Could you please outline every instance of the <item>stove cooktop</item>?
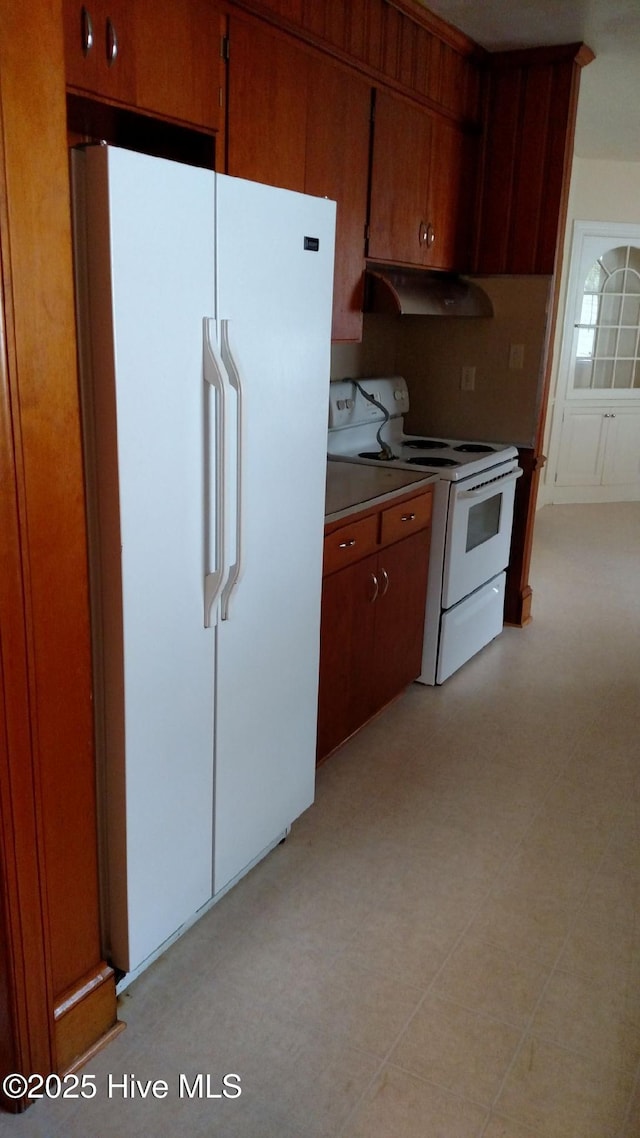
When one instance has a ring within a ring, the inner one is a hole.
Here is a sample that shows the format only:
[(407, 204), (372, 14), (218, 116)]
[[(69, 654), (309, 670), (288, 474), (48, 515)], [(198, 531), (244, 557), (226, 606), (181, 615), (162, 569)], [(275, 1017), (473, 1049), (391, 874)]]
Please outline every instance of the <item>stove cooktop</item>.
[(330, 434), (328, 452), (330, 457), (349, 461), (425, 470), (451, 480), (466, 478), (516, 458), (517, 448), (503, 444), (477, 444), (454, 440), (429, 440), (429, 448), (424, 445), (425, 440), (415, 439), (410, 436), (389, 437), (388, 432), (383, 432), (383, 439), (391, 449), (392, 458), (381, 450), (376, 439), (349, 438), (349, 432), (342, 432), (338, 438)]
[(395, 421), (382, 431), (381, 437), (391, 450), (391, 458), (381, 449), (373, 431), (357, 428), (329, 433), (329, 456), (349, 461), (393, 466), (439, 474), (441, 478), (456, 481), (483, 472), (517, 457), (517, 448), (504, 444), (473, 443), (460, 440), (423, 438), (403, 435), (399, 421)]
[[(328, 448), (329, 456), (355, 462), (387, 464), (414, 470), (418, 468), (452, 481), (466, 478), (518, 457), (516, 447), (507, 444), (404, 434), (404, 416), (409, 407), (406, 383), (400, 376), (387, 379), (376, 379), (358, 381), (376, 398), (374, 404), (368, 402), (349, 380), (331, 383)], [(391, 450), (391, 459), (381, 445), (381, 440)]]

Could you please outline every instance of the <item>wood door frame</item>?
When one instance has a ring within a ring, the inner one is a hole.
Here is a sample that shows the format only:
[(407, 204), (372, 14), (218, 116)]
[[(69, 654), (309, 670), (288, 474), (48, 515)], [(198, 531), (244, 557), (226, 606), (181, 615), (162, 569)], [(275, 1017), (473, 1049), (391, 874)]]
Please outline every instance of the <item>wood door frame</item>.
[[(101, 960), (98, 897), (96, 806), (84, 499), (76, 357), (61, 0), (35, 0), (27, 7), (0, 5), (0, 465), (2, 544), (0, 551), (0, 1058), (0, 1074), (64, 1073), (81, 1063), (93, 1048), (117, 1032), (114, 972)], [(13, 1113), (25, 1109), (30, 1101), (0, 1095), (0, 1104)]]
[[(31, 688), (33, 680), (28, 639), (20, 504), (20, 465), (16, 453), (14, 418), (9, 382), (9, 350), (7, 326), (10, 322), (10, 297), (5, 286), (5, 265), (0, 263), (0, 486), (0, 530), (3, 536), (0, 546), (0, 862), (4, 870), (0, 883), (0, 1018), (4, 1028), (0, 1045), (0, 1069), (3, 1076), (13, 1071), (48, 1073), (54, 1069), (53, 1002), (46, 920), (46, 875), (43, 861), (39, 780), (34, 751)], [(4, 249), (8, 244), (3, 184), (0, 194), (0, 230)], [(27, 1104), (23, 1098), (13, 1103), (3, 1098), (6, 1109), (21, 1110)], [(0, 168), (4, 171), (4, 148), (0, 122)]]

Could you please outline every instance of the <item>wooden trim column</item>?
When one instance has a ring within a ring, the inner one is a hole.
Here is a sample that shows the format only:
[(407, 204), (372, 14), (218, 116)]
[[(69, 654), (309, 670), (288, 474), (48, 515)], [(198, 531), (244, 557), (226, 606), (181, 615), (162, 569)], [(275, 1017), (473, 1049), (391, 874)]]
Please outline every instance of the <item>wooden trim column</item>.
[(506, 623), (521, 627), (529, 623), (531, 619), (532, 589), (528, 581), (532, 548), (534, 516), (530, 518), (530, 504), (535, 503), (540, 472), (544, 464), (544, 458), (538, 459), (533, 448), (521, 448), (519, 452), (519, 464), (524, 472), (516, 484), (510, 563), (507, 570), (504, 618)]
[(547, 324), (542, 389), (533, 448), (519, 452), (524, 473), (517, 485), (511, 559), (506, 582), (505, 619), (508, 623), (522, 626), (531, 620), (532, 591), (529, 578), (539, 476), (545, 462), (542, 449), (558, 303), (558, 296), (581, 68), (593, 60), (594, 54), (584, 43), (488, 54), (485, 58), (486, 80), (485, 132), (476, 256), (476, 270), (484, 273), (554, 274), (554, 286)]
[[(48, 1011), (52, 1004), (48, 951), (37, 799), (35, 795), (30, 707), (29, 663), (25, 623), (25, 607), (16, 460), (13, 438), (3, 305), (0, 314), (0, 487), (0, 729), (0, 969), (0, 1072), (2, 1076), (13, 1071), (46, 1072), (53, 1070), (52, 1018)], [(1, 231), (3, 251), (6, 243), (6, 228)], [(2, 298), (7, 294), (2, 279)]]
[[(117, 1029), (114, 976), (100, 956), (96, 823), (86, 545), (80, 425), (77, 388), (61, 1), (34, 0), (30, 5), (0, 4), (0, 265), (2, 292), (0, 375), (0, 850), (0, 1074), (63, 1071), (76, 1064), (91, 1047)], [(16, 1111), (29, 1104), (4, 1100), (6, 1108)]]

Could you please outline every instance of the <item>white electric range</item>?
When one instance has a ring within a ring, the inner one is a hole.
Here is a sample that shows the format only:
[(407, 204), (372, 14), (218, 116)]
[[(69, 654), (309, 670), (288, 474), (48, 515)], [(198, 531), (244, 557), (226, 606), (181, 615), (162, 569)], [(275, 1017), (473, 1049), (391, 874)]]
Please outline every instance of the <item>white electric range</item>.
[(328, 453), (332, 459), (377, 465), (383, 463), (403, 469), (439, 474), (435, 485), (422, 668), (420, 683), (440, 684), (503, 630), (505, 571), (509, 559), (516, 479), (521, 475), (516, 448), (512, 445), (407, 435), (403, 420), (410, 407), (407, 386), (402, 376), (335, 381), (330, 386)]

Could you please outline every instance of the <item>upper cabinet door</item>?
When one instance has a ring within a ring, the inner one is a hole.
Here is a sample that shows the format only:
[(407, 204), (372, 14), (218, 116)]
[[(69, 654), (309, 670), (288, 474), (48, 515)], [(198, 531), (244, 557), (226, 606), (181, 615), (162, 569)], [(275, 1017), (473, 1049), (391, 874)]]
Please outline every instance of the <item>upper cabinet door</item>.
[(221, 47), (222, 25), (221, 7), (212, 0), (186, 0), (178, 5), (172, 0), (90, 0), (83, 4), (75, 0), (64, 0), (65, 61), (67, 87), (105, 101), (212, 131), (219, 130), (222, 118), (222, 68)]
[(365, 227), (366, 223), (371, 89), (366, 82), (327, 59), (309, 56), (306, 146), (305, 192), (337, 201), (336, 244), (332, 340), (360, 340), (362, 332), (362, 311)]
[(259, 23), (231, 14), (229, 37), (227, 143), (227, 171), (230, 175), (304, 192), (307, 107), (307, 82), (309, 55), (291, 40)]
[(466, 267), (470, 257), (470, 241), (475, 193), (476, 141), (455, 121), (442, 115), (434, 114), (385, 92), (378, 91), (373, 129), (373, 158), (371, 184), (369, 258), (449, 270)]
[(228, 120), (227, 125), (227, 173), (337, 201), (337, 225), (332, 338), (338, 340), (360, 340), (362, 327), (362, 298), (369, 148), (370, 87), (363, 79), (328, 59), (297, 46), (294, 41), (256, 21), (232, 14), (230, 21)]
[(474, 229), (477, 161), (477, 138), (465, 132), (458, 123), (440, 116), (434, 116), (433, 123), (429, 182), (429, 220), (432, 227), (423, 256), (423, 263), (431, 268), (464, 270), (470, 268), (472, 252), (472, 237)]
[(429, 238), (429, 171), (432, 136), (432, 117), (422, 109), (388, 93), (377, 90), (373, 131), (373, 161), (372, 165), (368, 255), (371, 259), (422, 265)]
[(136, 67), (136, 104), (140, 108), (161, 116), (215, 130), (220, 128), (223, 115), (223, 63), (221, 49), (224, 26), (220, 6), (210, 0), (185, 0), (177, 5), (174, 0), (136, 0), (128, 8), (133, 14)]
[(68, 86), (84, 92), (98, 95), (110, 100), (133, 104), (135, 100), (135, 53), (131, 6), (126, 0), (88, 0), (84, 4), (76, 0), (64, 0), (63, 9), (66, 81)]

